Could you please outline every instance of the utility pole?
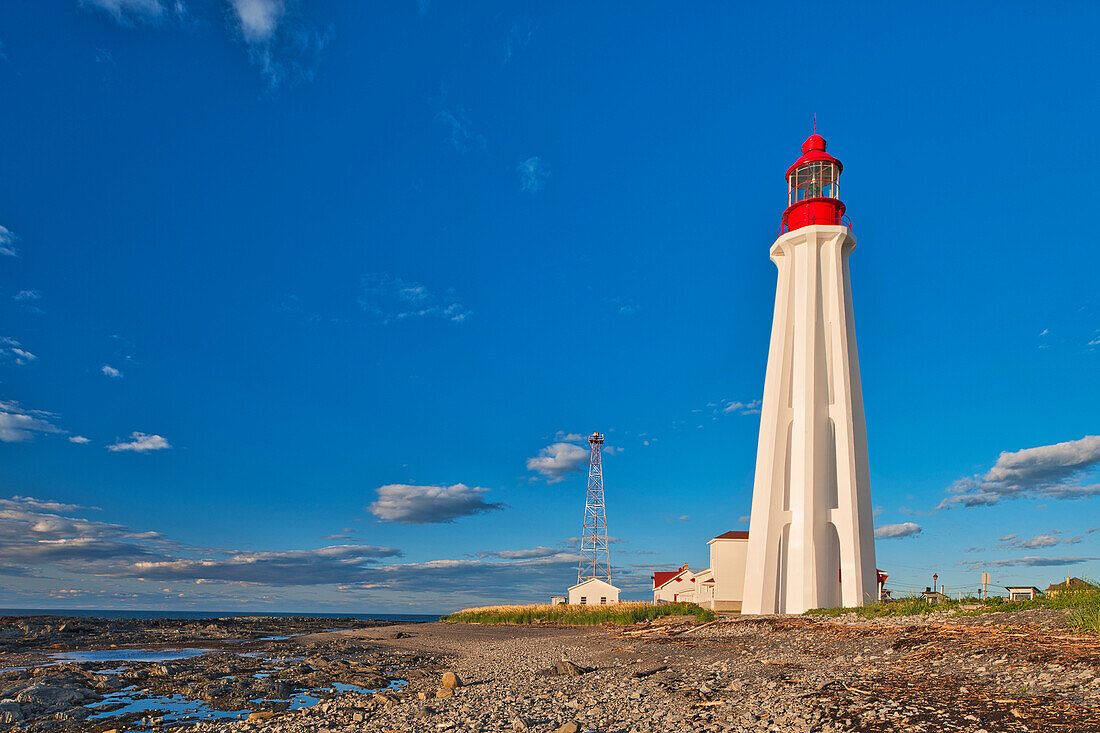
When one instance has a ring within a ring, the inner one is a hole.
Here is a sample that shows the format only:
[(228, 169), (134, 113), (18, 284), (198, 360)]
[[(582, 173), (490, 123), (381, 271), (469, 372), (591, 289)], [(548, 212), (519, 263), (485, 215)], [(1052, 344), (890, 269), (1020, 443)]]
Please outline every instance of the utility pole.
[(988, 599), (988, 594), (987, 587), (990, 582), (990, 572), (983, 572), (981, 575), (982, 591), (981, 595), (983, 599)]

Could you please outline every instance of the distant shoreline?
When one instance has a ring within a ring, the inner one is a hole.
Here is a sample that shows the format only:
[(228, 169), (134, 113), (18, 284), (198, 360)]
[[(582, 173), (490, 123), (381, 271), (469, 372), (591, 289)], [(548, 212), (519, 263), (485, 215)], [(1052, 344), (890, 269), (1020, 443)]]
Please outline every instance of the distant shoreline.
[(438, 621), (442, 614), (351, 613), (347, 612), (278, 612), (262, 610), (250, 611), (226, 611), (210, 610), (188, 611), (121, 609), (54, 609), (32, 608), (0, 608), (0, 616), (16, 617), (47, 616), (116, 619), (196, 619), (219, 618), (269, 617), (278, 618), (316, 618), (374, 620), (406, 622), (431, 622)]

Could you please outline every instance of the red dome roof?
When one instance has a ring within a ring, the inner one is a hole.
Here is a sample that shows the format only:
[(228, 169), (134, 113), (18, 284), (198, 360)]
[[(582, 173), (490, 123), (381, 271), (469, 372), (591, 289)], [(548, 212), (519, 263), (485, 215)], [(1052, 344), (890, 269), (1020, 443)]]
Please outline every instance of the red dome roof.
[(802, 145), (803, 155), (793, 164), (788, 169), (785, 177), (789, 178), (792, 171), (799, 166), (805, 163), (815, 161), (828, 161), (837, 164), (838, 174), (843, 167), (840, 161), (826, 152), (827, 143), (823, 137), (815, 133), (808, 137)]

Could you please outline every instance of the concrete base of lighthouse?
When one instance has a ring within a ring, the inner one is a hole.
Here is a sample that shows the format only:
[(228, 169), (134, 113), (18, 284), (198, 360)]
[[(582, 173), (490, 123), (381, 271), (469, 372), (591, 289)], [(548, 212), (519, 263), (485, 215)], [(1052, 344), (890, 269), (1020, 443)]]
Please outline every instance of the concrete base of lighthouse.
[(747, 553), (742, 613), (799, 613), (817, 607), (858, 606), (877, 599), (877, 583), (865, 424), (847, 259), (857, 244), (847, 227), (811, 225), (787, 233), (778, 238), (769, 252), (779, 274), (764, 392)]

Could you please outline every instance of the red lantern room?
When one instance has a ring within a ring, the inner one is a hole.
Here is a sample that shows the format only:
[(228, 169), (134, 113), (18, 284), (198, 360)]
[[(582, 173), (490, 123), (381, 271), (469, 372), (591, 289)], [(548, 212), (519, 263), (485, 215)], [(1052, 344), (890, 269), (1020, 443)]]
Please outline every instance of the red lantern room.
[(839, 200), (838, 181), (842, 168), (841, 162), (826, 152), (826, 140), (815, 132), (802, 145), (803, 154), (787, 171), (786, 176), (788, 184), (788, 206), (782, 216), (781, 232), (786, 232), (814, 224), (831, 225), (841, 225), (846, 206)]

